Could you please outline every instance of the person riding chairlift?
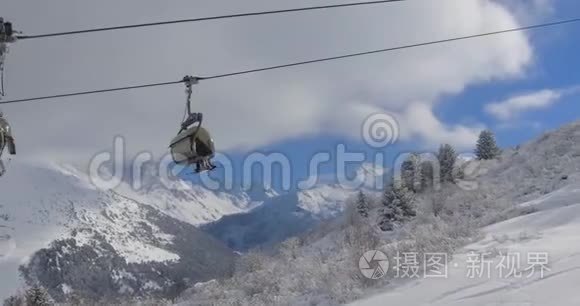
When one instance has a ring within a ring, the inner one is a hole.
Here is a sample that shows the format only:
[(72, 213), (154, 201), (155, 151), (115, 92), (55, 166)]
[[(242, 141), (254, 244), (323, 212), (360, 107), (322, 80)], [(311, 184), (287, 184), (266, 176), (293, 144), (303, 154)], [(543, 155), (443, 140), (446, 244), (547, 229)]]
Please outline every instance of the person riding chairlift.
[(215, 154), (215, 149), (214, 142), (207, 130), (201, 126), (202, 119), (203, 117), (201, 113), (192, 113), (186, 121), (182, 123), (181, 131), (178, 134), (170, 143), (171, 152), (174, 160), (177, 164), (196, 165), (195, 172), (199, 173), (200, 172), (212, 170), (216, 168), (211, 161)]
[(198, 82), (198, 78), (189, 76), (185, 76), (183, 80), (186, 86), (187, 99), (186, 103), (187, 109), (186, 118), (181, 124), (179, 132), (170, 142), (170, 148), (174, 163), (187, 166), (195, 165), (195, 172), (198, 173), (215, 169), (216, 167), (211, 160), (215, 155), (215, 149), (214, 142), (208, 130), (202, 127), (203, 116), (202, 113), (195, 113), (191, 112), (191, 104), (192, 86)]

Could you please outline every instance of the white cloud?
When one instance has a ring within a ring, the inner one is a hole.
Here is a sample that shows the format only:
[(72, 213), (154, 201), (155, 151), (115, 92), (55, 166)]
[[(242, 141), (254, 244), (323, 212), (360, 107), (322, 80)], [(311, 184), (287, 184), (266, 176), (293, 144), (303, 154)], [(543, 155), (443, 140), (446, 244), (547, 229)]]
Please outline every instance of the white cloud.
[(565, 95), (571, 94), (577, 91), (577, 87), (563, 90), (546, 89), (520, 95), (514, 96), (503, 101), (487, 104), (485, 107), (486, 112), (495, 117), (496, 119), (504, 121), (517, 118), (521, 114), (525, 112), (548, 108), (552, 106), (560, 100)]
[(445, 125), (437, 119), (427, 104), (418, 103), (414, 103), (407, 108), (405, 112), (401, 115), (403, 124), (401, 130), (406, 132), (406, 138), (412, 138), (417, 137), (424, 142), (427, 146), (434, 147), (438, 146), (443, 143), (447, 143), (452, 144), (459, 149), (472, 148), (477, 139), (479, 134), (484, 128), (483, 126), (477, 126), (469, 127), (460, 125), (450, 126)]
[[(87, 89), (180, 79), (185, 74), (216, 74), (301, 60), (466, 35), (518, 26), (517, 17), (504, 6), (491, 0), (442, 1), (412, 1), (381, 6), (273, 16), (102, 33), (73, 37), (19, 42), (13, 46), (7, 62), (8, 99)], [(443, 95), (457, 94), (472, 84), (523, 76), (533, 57), (533, 50), (524, 32), (502, 35), (368, 56), (231, 78), (201, 82), (194, 90), (194, 108), (203, 112), (220, 150), (249, 149), (281, 140), (325, 133), (336, 133), (360, 140), (360, 127), (365, 117), (379, 110), (399, 114), (406, 139), (419, 138), (428, 143), (449, 142), (464, 145), (472, 142), (477, 126), (447, 125), (434, 115), (432, 109)], [(85, 159), (111, 146), (114, 135), (125, 135), (128, 152), (148, 150), (158, 154), (165, 152), (168, 142), (177, 130), (184, 105), (183, 88), (177, 86), (72, 98), (59, 101), (41, 101), (37, 103), (7, 105), (3, 109), (12, 121), (21, 152), (87, 152), (78, 156)], [(29, 33), (46, 32), (236, 12), (311, 5), (311, 1), (223, 1), (199, 2), (182, 0), (167, 2), (148, 0), (81, 2), (42, 2), (27, 0), (2, 4), (3, 12), (10, 16), (18, 28)]]
[(510, 9), (516, 17), (519, 20), (524, 23), (531, 23), (538, 19), (542, 19), (547, 17), (551, 15), (555, 12), (555, 6), (554, 8), (555, 0), (495, 0), (500, 4), (504, 5)]

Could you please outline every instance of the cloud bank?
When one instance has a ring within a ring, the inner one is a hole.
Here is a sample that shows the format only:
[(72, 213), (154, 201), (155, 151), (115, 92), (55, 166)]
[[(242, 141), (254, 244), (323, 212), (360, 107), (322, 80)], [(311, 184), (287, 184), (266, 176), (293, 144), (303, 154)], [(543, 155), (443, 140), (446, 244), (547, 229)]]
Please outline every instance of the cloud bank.
[[(499, 30), (518, 26), (518, 17), (500, 2), (486, 0), (443, 0), (439, 1), (410, 1), (388, 5), (180, 25), (96, 34), (69, 38), (23, 41), (13, 46), (7, 62), (8, 99), (80, 90), (180, 79), (186, 74), (210, 75), (290, 62)], [(316, 135), (337, 134), (359, 140), (362, 122), (370, 114), (384, 111), (397, 114), (403, 140), (419, 140), (428, 144), (447, 142), (463, 146), (472, 145), (481, 126), (447, 125), (432, 112), (443, 96), (457, 94), (474, 84), (521, 77), (533, 59), (532, 47), (524, 32), (496, 36), (368, 56), (231, 78), (202, 82), (194, 88), (194, 108), (205, 113), (206, 126), (212, 131), (219, 150), (249, 150), (278, 141)], [(183, 87), (168, 87), (25, 104), (8, 105), (3, 108), (13, 123), (21, 151), (87, 159), (91, 156), (110, 147), (115, 135), (125, 136), (128, 152), (151, 151), (157, 154), (165, 153), (169, 141), (177, 131), (184, 107), (185, 97)], [(179, 18), (312, 5), (310, 1), (223, 1), (197, 2), (181, 0), (169, 3), (149, 0), (82, 2), (62, 0), (48, 3), (25, 0), (3, 4), (3, 9), (27, 34)]]
[(561, 100), (564, 96), (572, 94), (578, 91), (580, 88), (569, 88), (567, 89), (546, 89), (537, 91), (514, 96), (505, 100), (488, 104), (485, 107), (486, 112), (499, 120), (504, 121), (515, 119), (520, 115), (526, 112), (549, 108)]
[(546, 108), (557, 102), (562, 96), (562, 92), (553, 90), (543, 90), (522, 95), (516, 96), (500, 102), (493, 103), (486, 105), (486, 111), (491, 115), (500, 120), (508, 120), (513, 119), (524, 112)]

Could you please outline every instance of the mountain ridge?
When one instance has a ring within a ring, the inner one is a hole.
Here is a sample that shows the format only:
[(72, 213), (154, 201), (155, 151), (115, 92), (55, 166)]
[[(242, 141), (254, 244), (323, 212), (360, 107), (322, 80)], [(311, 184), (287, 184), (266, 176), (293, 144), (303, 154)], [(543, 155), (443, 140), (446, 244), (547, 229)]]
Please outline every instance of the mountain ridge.
[[(187, 274), (191, 281), (200, 281), (225, 275), (230, 272), (234, 257), (233, 252), (219, 242), (195, 227), (209, 217), (218, 218), (223, 214), (244, 210), (233, 202), (223, 201), (222, 210), (197, 210), (190, 199), (198, 199), (205, 195), (195, 194), (196, 189), (182, 191), (182, 200), (166, 198), (152, 195), (150, 203), (145, 203), (136, 198), (137, 193), (121, 192), (117, 190), (101, 190), (92, 185), (86, 175), (71, 166), (52, 163), (36, 163), (13, 161), (8, 172), (2, 179), (0, 186), (0, 213), (3, 217), (1, 230), (0, 271), (11, 277), (3, 277), (1, 296), (6, 297), (24, 285), (21, 280), (17, 281), (19, 269), (28, 283), (39, 282), (47, 287), (53, 298), (62, 297), (65, 289), (79, 291), (88, 296), (103, 297), (112, 297), (116, 295), (145, 293), (143, 286), (151, 287), (150, 293), (165, 293), (183, 278), (178, 277)], [(92, 274), (94, 279), (87, 279), (74, 268), (84, 257), (92, 259), (102, 272)], [(151, 269), (173, 271), (162, 279), (151, 273)], [(108, 291), (95, 291), (97, 280), (106, 280)], [(175, 218), (181, 210), (198, 215)], [(134, 273), (140, 273), (144, 275), (139, 282), (131, 282)], [(207, 269), (216, 264), (211, 258), (220, 259), (219, 269)], [(213, 194), (208, 191), (206, 199), (219, 199)], [(80, 277), (85, 281), (77, 281), (74, 277)], [(101, 260), (95, 254), (104, 255)], [(169, 205), (173, 210), (163, 209)]]

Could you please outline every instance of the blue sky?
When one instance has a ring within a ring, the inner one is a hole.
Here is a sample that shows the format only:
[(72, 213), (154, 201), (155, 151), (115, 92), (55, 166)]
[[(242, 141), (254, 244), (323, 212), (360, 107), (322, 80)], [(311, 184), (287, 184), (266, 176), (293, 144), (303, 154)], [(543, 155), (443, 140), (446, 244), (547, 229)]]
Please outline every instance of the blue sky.
[[(528, 33), (535, 50), (535, 60), (526, 75), (519, 79), (506, 81), (496, 81), (469, 88), (462, 94), (444, 99), (436, 110), (438, 116), (448, 123), (459, 123), (472, 120), (483, 123), (495, 132), (499, 144), (503, 147), (514, 146), (530, 140), (542, 133), (578, 119), (580, 112), (580, 92), (562, 97), (559, 101), (550, 107), (523, 113), (507, 128), (488, 114), (483, 111), (486, 104), (521, 94), (546, 89), (563, 89), (580, 85), (580, 58), (578, 51), (580, 47), (580, 27), (573, 25), (551, 28), (534, 31)], [(569, 12), (580, 12), (580, 2), (574, 1), (557, 1), (555, 13), (551, 18), (555, 19), (576, 17)]]

